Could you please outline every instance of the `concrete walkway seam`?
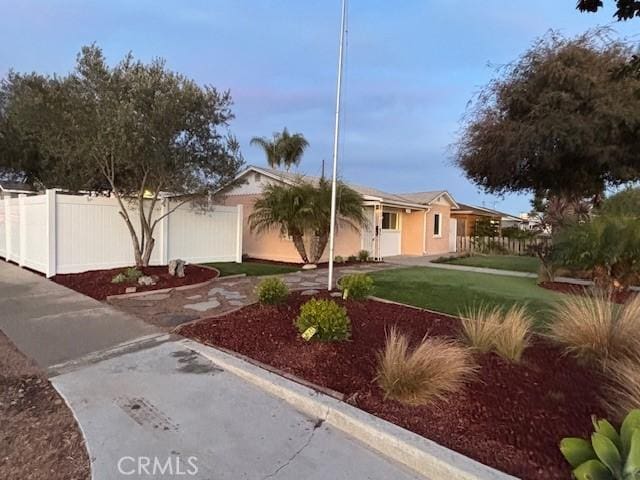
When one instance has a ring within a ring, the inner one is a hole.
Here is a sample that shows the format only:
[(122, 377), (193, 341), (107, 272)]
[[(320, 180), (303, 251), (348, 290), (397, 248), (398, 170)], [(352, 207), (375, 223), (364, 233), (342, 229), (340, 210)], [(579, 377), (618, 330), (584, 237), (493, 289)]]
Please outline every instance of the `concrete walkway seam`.
[(428, 478), (436, 479), (445, 478), (451, 480), (512, 480), (516, 478), (489, 467), (414, 433), (312, 389), (296, 383), (218, 350), (185, 338), (181, 343), (186, 347), (202, 355), (222, 368), (251, 383), (288, 403), (298, 410), (306, 414), (323, 420), (357, 439), (376, 451)]

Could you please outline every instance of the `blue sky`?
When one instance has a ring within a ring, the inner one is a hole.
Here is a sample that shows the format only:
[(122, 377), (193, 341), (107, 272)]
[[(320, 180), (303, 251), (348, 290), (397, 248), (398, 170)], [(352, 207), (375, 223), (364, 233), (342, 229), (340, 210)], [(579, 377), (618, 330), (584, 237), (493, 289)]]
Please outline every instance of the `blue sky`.
[[(166, 59), (169, 67), (197, 80), (232, 92), (236, 117), (231, 127), (241, 142), (246, 162), (262, 165), (265, 158), (248, 142), (254, 135), (267, 135), (286, 126), (292, 131), (304, 133), (312, 145), (299, 170), (318, 175), (322, 159), (331, 164), (340, 7), (339, 0), (307, 1), (281, 0), (116, 0), (104, 1), (0, 0), (0, 76), (9, 70), (66, 73), (71, 69), (80, 46), (96, 41), (113, 63), (129, 51), (145, 61), (158, 56)], [(452, 164), (449, 146), (455, 141), (468, 100), (492, 77), (495, 66), (512, 61), (548, 29), (557, 29), (570, 36), (599, 25), (610, 25), (622, 36), (635, 40), (640, 22), (614, 23), (612, 1), (604, 0), (608, 8), (595, 15), (577, 13), (574, 0), (402, 0), (350, 0), (349, 35), (345, 77), (341, 176), (350, 181), (394, 192), (448, 189), (458, 200), (517, 213), (530, 209), (527, 196), (492, 197), (481, 192)]]

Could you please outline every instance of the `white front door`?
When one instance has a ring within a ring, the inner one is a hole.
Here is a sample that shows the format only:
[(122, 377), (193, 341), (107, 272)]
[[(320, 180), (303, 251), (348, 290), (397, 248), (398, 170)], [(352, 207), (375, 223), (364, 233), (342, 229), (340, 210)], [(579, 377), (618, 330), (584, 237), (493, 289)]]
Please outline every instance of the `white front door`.
[(396, 210), (383, 210), (382, 217), (382, 223), (380, 233), (380, 255), (382, 258), (401, 254), (401, 232), (400, 211)]

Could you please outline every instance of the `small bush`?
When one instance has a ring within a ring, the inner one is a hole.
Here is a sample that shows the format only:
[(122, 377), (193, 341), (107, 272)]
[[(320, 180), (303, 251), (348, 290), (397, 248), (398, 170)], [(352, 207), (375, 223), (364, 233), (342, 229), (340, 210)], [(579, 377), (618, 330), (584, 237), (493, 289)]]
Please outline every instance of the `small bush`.
[(468, 309), (462, 316), (461, 320), (463, 337), (468, 344), (479, 351), (484, 352), (494, 351), (502, 357), (510, 361), (519, 362), (530, 341), (532, 321), (524, 306), (514, 306), (504, 313), (499, 307), (489, 308), (481, 305), (479, 308)]
[(640, 360), (624, 359), (610, 362), (607, 366), (607, 373), (610, 380), (606, 394), (606, 405), (611, 414), (619, 418), (625, 415), (629, 410), (640, 408)]
[(374, 282), (370, 276), (365, 274), (351, 274), (353, 275), (348, 275), (342, 278), (339, 283), (344, 293), (344, 298), (359, 299), (364, 299), (372, 294)]
[(361, 262), (365, 262), (369, 261), (370, 257), (370, 255), (369, 251), (365, 250), (361, 250), (358, 254), (358, 260)]
[(335, 256), (334, 261), (336, 263), (344, 263), (344, 261), (345, 261), (343, 257), (338, 255), (339, 256)]
[(283, 302), (287, 297), (289, 293), (287, 285), (279, 278), (275, 277), (263, 279), (257, 286), (256, 290), (259, 302), (263, 304), (278, 304)]
[(349, 256), (347, 260), (349, 261), (347, 262), (354, 262), (358, 261), (358, 257), (354, 255), (350, 255), (352, 256)]
[(134, 282), (138, 280), (139, 278), (143, 276), (143, 272), (134, 267), (130, 267), (125, 270), (124, 274), (127, 278), (130, 281)]
[(347, 315), (346, 309), (335, 302), (330, 300), (323, 300), (311, 299), (300, 307), (300, 312), (295, 324), (301, 334), (311, 327), (315, 327), (316, 332), (312, 338), (323, 341), (347, 340), (350, 336), (351, 330), (351, 323)]
[(390, 398), (405, 404), (414, 406), (427, 404), (435, 400), (445, 399), (446, 394), (457, 392), (476, 369), (469, 351), (451, 341), (438, 338), (424, 338), (415, 349), (410, 350), (408, 337), (399, 333), (394, 326), (388, 333), (384, 350), (378, 354), (377, 382), (385, 393), (385, 398)]
[(634, 359), (640, 351), (640, 295), (635, 295), (623, 306), (617, 305), (610, 300), (610, 294), (603, 291), (594, 291), (589, 295), (570, 295), (559, 301), (554, 310), (553, 320), (550, 326), (550, 335), (553, 339), (562, 344), (576, 356), (600, 362), (605, 368), (608, 361), (629, 358)]
[(111, 281), (111, 283), (115, 284), (119, 284), (127, 282), (128, 280), (125, 274), (123, 273), (119, 273), (113, 277)]

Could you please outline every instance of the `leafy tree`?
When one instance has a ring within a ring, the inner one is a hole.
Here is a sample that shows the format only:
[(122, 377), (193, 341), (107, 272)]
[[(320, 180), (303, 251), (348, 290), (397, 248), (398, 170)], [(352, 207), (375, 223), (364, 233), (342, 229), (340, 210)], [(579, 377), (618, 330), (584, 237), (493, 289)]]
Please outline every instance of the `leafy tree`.
[[(0, 169), (33, 177), (46, 186), (74, 190), (106, 190), (119, 201), (121, 215), (130, 232), (137, 267), (148, 265), (155, 243), (154, 232), (159, 222), (186, 202), (205, 198), (235, 176), (243, 162), (236, 139), (225, 131), (232, 117), (230, 92), (221, 93), (211, 86), (201, 87), (191, 80), (166, 68), (162, 59), (147, 64), (137, 61), (129, 54), (113, 68), (108, 65), (100, 49), (93, 45), (82, 49), (74, 72), (64, 77), (20, 76), (10, 75), (2, 90), (8, 92), (6, 131), (17, 131), (6, 144), (24, 153), (14, 165), (3, 160)], [(164, 192), (177, 199), (166, 213), (159, 215), (157, 206)]]
[(271, 139), (264, 137), (253, 137), (250, 144), (260, 147), (264, 152), (268, 163), (270, 167), (275, 168), (283, 166), (287, 171), (293, 166), (297, 166), (301, 161), (303, 154), (310, 144), (301, 133), (290, 134), (285, 126), (281, 133), (274, 133)]
[[(614, 15), (620, 21), (624, 21), (640, 16), (640, 3), (636, 0), (615, 0), (617, 10)], [(590, 12), (594, 13), (603, 7), (603, 0), (578, 0), (577, 7), (581, 12)]]
[(640, 218), (640, 187), (634, 188), (627, 188), (606, 199), (598, 210), (598, 213), (604, 215), (615, 215), (625, 217), (631, 217)]
[[(271, 184), (266, 186), (261, 197), (256, 201), (253, 212), (248, 219), (252, 231), (262, 232), (277, 228), (282, 235), (290, 236), (301, 258), (304, 263), (317, 263), (323, 255), (329, 238), (330, 224), (331, 184), (322, 178), (317, 185), (309, 182), (300, 181), (292, 185)], [(366, 222), (362, 196), (341, 182), (337, 184), (337, 202), (338, 224), (356, 228)]]
[(640, 126), (640, 80), (631, 76), (615, 77), (612, 72), (624, 65), (631, 51), (624, 44), (607, 40), (602, 34), (592, 32), (573, 39), (565, 39), (554, 33), (540, 40), (516, 62), (503, 68), (500, 75), (486, 86), (471, 105), (455, 154), (455, 163), (465, 171), (468, 178), (491, 193), (527, 192), (567, 199), (571, 201), (588, 197), (599, 197), (606, 187), (640, 179), (640, 165), (637, 160)]

